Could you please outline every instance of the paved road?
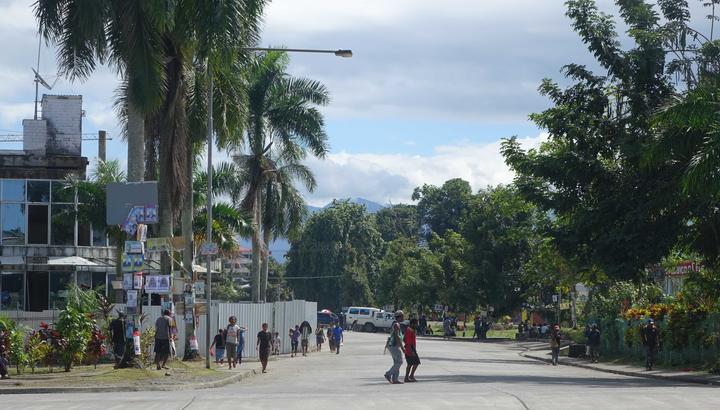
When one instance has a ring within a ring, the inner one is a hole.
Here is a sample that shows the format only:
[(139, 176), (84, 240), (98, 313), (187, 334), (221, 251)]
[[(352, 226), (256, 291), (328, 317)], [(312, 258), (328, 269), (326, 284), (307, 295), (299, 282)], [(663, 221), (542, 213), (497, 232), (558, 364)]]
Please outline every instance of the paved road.
[(0, 409), (159, 409), (222, 409), (226, 408), (335, 409), (366, 408), (397, 409), (444, 408), (561, 409), (631, 408), (636, 409), (720, 409), (720, 388), (620, 376), (564, 366), (555, 367), (518, 356), (519, 348), (513, 344), (483, 344), (419, 339), (419, 349), (423, 363), (417, 374), (418, 384), (389, 385), (382, 376), (391, 361), (390, 356), (382, 354), (385, 336), (381, 335), (348, 333), (341, 355), (332, 355), (326, 352), (309, 356), (271, 362), (269, 374), (255, 376), (240, 383), (213, 390), (170, 392), (0, 396)]

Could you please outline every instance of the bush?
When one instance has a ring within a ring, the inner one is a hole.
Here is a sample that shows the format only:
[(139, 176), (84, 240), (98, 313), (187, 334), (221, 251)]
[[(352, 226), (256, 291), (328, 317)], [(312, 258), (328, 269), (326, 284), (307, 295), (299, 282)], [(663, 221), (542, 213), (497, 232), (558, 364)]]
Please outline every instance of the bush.
[(0, 317), (0, 331), (3, 335), (2, 339), (0, 342), (10, 364), (15, 366), (18, 374), (27, 366), (28, 359), (25, 349), (25, 340), (26, 328), (19, 326), (13, 321), (5, 317)]
[(153, 328), (147, 328), (141, 335), (141, 357), (142, 363), (146, 366), (152, 364), (153, 358), (151, 353), (154, 347), (155, 329)]
[(56, 330), (66, 339), (66, 344), (61, 353), (61, 357), (66, 371), (70, 371), (73, 365), (81, 362), (86, 354), (86, 349), (92, 333), (95, 324), (93, 319), (86, 313), (69, 303), (65, 310), (60, 313), (56, 326)]

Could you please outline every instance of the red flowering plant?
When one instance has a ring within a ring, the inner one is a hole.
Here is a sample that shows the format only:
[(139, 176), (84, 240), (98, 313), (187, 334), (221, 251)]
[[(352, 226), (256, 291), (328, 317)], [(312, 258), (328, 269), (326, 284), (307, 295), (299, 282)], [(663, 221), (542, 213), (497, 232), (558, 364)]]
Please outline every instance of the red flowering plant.
[(106, 337), (103, 333), (101, 329), (96, 325), (92, 328), (90, 339), (88, 342), (86, 350), (86, 359), (96, 367), (100, 359), (106, 354), (106, 350), (105, 341)]

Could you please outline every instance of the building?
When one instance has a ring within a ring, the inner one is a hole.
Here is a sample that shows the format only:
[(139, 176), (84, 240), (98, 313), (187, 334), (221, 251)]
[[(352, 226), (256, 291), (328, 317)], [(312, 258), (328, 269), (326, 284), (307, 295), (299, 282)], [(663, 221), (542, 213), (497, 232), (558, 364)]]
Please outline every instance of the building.
[(236, 281), (243, 281), (250, 278), (250, 268), (252, 264), (252, 249), (241, 247), (238, 251), (223, 259), (223, 272), (228, 274), (232, 277), (236, 279)]
[(108, 247), (106, 234), (68, 216), (68, 211), (76, 207), (78, 199), (76, 193), (69, 191), (64, 181), (71, 173), (85, 179), (89, 159), (81, 155), (82, 141), (82, 96), (43, 95), (41, 103), (42, 111), (40, 118), (23, 120), (23, 150), (0, 150), (0, 310), (16, 310), (39, 311), (64, 307), (67, 286), (74, 283), (82, 287), (101, 289), (108, 293), (111, 285), (107, 274), (114, 275), (114, 248)]

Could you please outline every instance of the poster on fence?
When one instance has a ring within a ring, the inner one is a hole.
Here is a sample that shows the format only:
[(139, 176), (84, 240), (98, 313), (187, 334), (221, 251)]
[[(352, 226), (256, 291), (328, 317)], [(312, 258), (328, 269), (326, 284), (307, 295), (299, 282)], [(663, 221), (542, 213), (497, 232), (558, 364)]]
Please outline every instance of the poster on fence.
[(170, 292), (171, 284), (171, 279), (170, 275), (151, 275), (146, 278), (145, 289), (146, 293), (166, 294)]

